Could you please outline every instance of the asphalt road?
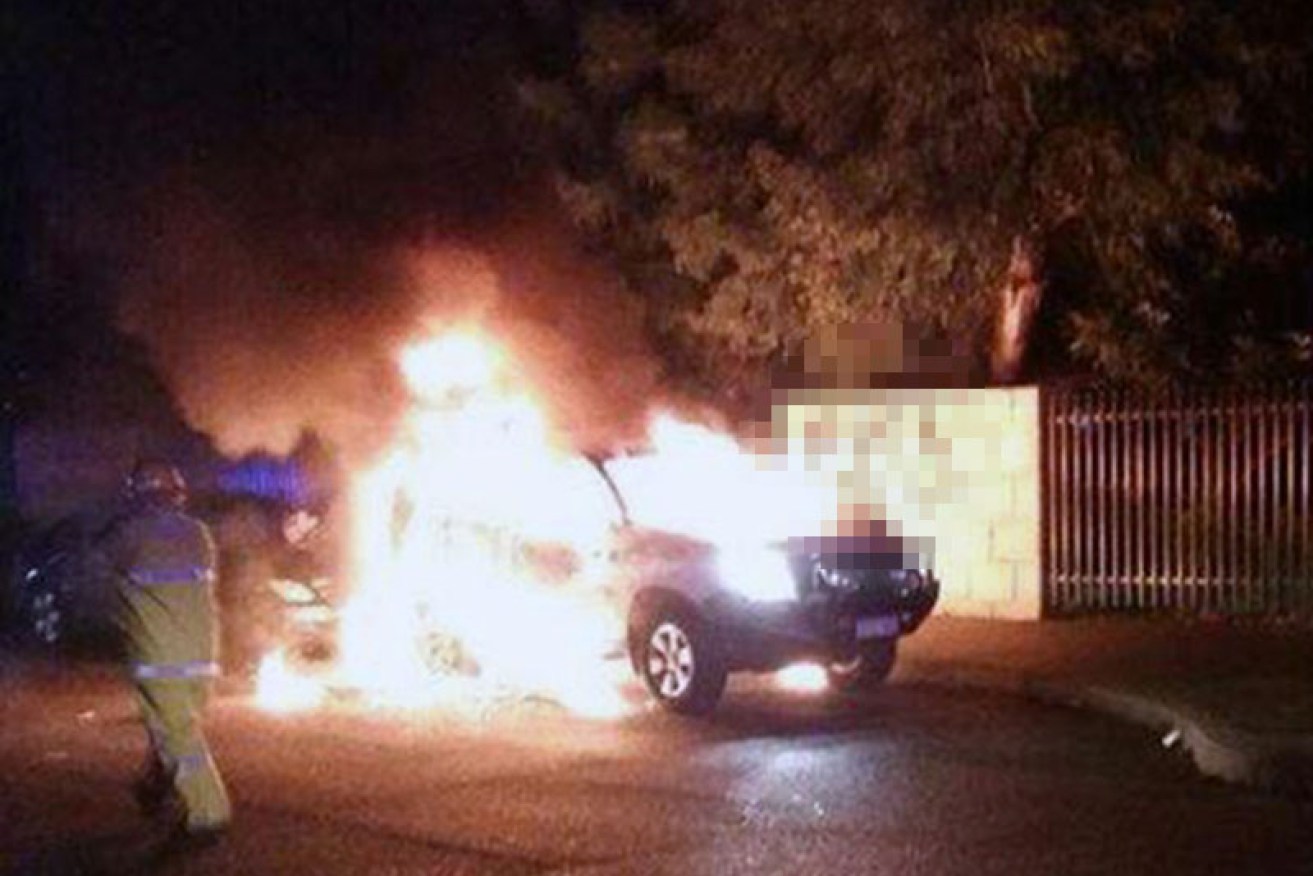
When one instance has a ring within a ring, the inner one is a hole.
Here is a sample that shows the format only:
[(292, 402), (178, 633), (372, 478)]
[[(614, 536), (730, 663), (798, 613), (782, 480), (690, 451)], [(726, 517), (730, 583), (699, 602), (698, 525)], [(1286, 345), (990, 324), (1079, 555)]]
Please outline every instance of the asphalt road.
[(1313, 812), (1307, 805), (1203, 781), (1144, 732), (1079, 712), (1030, 704), (1008, 697), (894, 686), (858, 702), (785, 694), (759, 682), (734, 685), (716, 717), (701, 723), (650, 713), (612, 723), (574, 719), (542, 704), (498, 703), (476, 715), (379, 712), (350, 704), (292, 717), (263, 714), (242, 696), (221, 697), (212, 712), (211, 735), (239, 812), (233, 833), (216, 848), (188, 854), (169, 854), (132, 808), (125, 788), (143, 744), (126, 693), (109, 678), (63, 669), (42, 678), (10, 671), (0, 681), (0, 873), (374, 874), (539, 873), (1032, 874), (1313, 874)]

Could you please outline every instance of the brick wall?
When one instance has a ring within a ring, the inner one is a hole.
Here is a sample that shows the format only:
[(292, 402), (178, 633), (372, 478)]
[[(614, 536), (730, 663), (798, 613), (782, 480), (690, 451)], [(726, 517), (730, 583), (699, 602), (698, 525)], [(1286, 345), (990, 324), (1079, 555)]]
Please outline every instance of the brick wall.
[(784, 409), (791, 452), (804, 453), (811, 476), (835, 485), (843, 505), (890, 521), (903, 534), (930, 553), (943, 586), (939, 612), (955, 615), (1022, 619), (1038, 618), (1041, 610), (1037, 388), (1000, 389), (884, 390), (858, 392), (812, 392), (791, 396)]

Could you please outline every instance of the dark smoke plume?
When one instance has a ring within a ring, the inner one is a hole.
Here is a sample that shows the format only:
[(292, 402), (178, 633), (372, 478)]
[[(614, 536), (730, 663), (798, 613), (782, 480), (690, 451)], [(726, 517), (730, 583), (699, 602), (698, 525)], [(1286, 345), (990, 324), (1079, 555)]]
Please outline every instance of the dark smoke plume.
[[(439, 222), (394, 223), (397, 203), (361, 204), (348, 220), (306, 214), (278, 201), (279, 189), (242, 179), (235, 201), (200, 180), (175, 177), (151, 190), (140, 213), (138, 270), (130, 277), (120, 305), (121, 327), (143, 340), (190, 424), (211, 436), (222, 452), (235, 455), (257, 450), (287, 454), (309, 430), (350, 458), (363, 461), (387, 443), (408, 400), (395, 363), (400, 347), (442, 327), (475, 319), (506, 346), (560, 434), (577, 447), (593, 450), (634, 440), (658, 391), (658, 369), (643, 340), (643, 312), (610, 275), (578, 254), (567, 231), (553, 220), (551, 206), (534, 200), (501, 215), (473, 217), (458, 230), (449, 216)], [(331, 201), (333, 181), (323, 180), (328, 189), (315, 195)]]
[(547, 216), (561, 216), (560, 208), (545, 195), (539, 203), (510, 217), (487, 248), (499, 282), (499, 295), (491, 315), (493, 328), (509, 342), (523, 365), (524, 377), (547, 403), (549, 417), (565, 439), (579, 450), (599, 451), (640, 441), (647, 414), (654, 405), (674, 405), (674, 398), (661, 384), (661, 369), (645, 337), (645, 313), (639, 301), (625, 291), (619, 278), (580, 254), (567, 228)]
[(286, 453), (311, 429), (352, 459), (366, 459), (387, 443), (408, 400), (394, 360), (399, 347), (429, 327), (478, 312), (512, 351), (563, 435), (585, 447), (631, 436), (656, 387), (657, 369), (643, 342), (643, 314), (608, 274), (576, 251), (558, 210), (538, 183), (514, 116), (512, 83), (527, 46), (539, 45), (517, 5), (468, 0), (382, 4), (310, 2), (239, 4), (113, 3), (93, 17), (68, 0), (24, 4), (33, 71), (29, 149), (42, 157), (34, 169), (53, 249), (105, 273), (121, 329), (140, 339), (185, 417), (229, 455), (260, 449)]

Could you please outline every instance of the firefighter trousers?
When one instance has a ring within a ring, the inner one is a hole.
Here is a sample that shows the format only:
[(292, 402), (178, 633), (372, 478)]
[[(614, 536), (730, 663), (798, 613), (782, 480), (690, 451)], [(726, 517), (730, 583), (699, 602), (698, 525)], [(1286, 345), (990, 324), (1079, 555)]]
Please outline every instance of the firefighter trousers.
[(197, 678), (136, 680), (136, 693), (151, 747), (151, 753), (162, 774), (169, 777), (183, 809), (184, 825), (187, 830), (219, 829), (226, 826), (231, 818), (231, 808), (227, 793), (203, 734), (201, 718), (208, 691), (208, 680)]

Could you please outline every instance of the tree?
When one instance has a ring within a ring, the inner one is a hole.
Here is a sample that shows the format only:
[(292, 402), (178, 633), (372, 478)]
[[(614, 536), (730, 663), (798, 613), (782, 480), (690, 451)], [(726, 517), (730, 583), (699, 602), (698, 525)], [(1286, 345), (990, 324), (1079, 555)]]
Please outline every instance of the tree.
[(1282, 187), (1307, 186), (1307, 123), (1301, 114), (1310, 31), (1293, 2), (1243, 10), (1221, 0), (997, 0), (966, 4), (943, 0), (691, 0), (597, 9), (583, 17), (578, 51), (564, 68), (522, 84), (523, 99), (549, 135), (558, 157), (559, 188), (573, 218), (651, 303), (655, 319), (674, 348), (709, 374), (760, 372), (829, 327), (893, 320), (923, 333), (968, 340), (974, 365), (1006, 380), (1017, 375), (1035, 313), (1058, 364), (1071, 362), (1110, 376), (1145, 379), (1242, 367), (1236, 344), (1246, 338), (1283, 356), (1273, 327), (1245, 312), (1249, 287), (1308, 261), (1285, 228), (1262, 227), (1259, 199)]

